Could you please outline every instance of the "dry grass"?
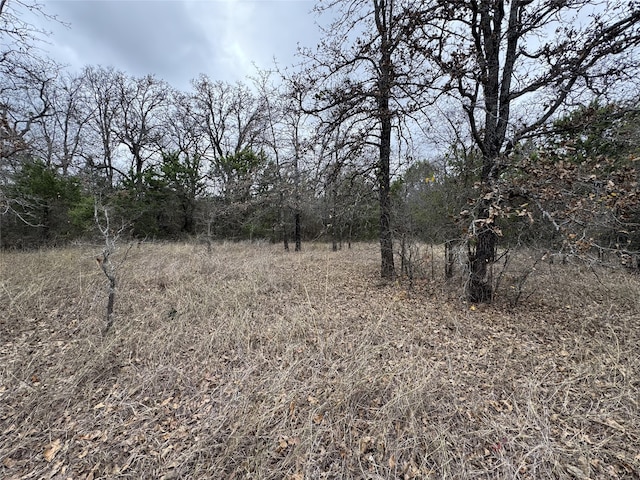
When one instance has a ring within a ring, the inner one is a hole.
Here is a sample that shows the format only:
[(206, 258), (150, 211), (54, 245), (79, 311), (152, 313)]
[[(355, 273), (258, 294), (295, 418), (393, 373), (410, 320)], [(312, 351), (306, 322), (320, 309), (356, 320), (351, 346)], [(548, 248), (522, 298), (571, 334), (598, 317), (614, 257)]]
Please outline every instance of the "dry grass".
[[(94, 262), (100, 248), (73, 248), (31, 253), (2, 253), (0, 281), (0, 477), (7, 479), (40, 478), (237, 478), (265, 479), (518, 478), (640, 478), (640, 281), (624, 272), (599, 271), (599, 278), (578, 266), (540, 265), (526, 285), (537, 285), (514, 310), (507, 301), (472, 309), (458, 298), (457, 287), (445, 284), (439, 276), (415, 281), (411, 291), (402, 283), (389, 285), (378, 281), (378, 253), (375, 245), (362, 245), (335, 253), (320, 245), (305, 245), (305, 252), (284, 254), (276, 245), (218, 244), (210, 255), (203, 246), (143, 244), (132, 248), (119, 270), (114, 330), (103, 338), (106, 280)], [(501, 288), (511, 288), (507, 274)]]

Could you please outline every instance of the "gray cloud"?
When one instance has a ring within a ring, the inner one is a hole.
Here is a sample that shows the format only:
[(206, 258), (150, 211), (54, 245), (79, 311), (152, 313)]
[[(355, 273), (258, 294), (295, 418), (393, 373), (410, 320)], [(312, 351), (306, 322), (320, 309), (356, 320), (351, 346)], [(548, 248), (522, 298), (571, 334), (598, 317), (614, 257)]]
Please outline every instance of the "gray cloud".
[(314, 2), (309, 0), (287, 1), (264, 0), (172, 1), (150, 1), (58, 0), (45, 5), (48, 11), (71, 25), (68, 29), (56, 24), (48, 24), (44, 27), (53, 30), (49, 48), (52, 57), (77, 69), (90, 64), (112, 65), (134, 75), (154, 74), (180, 88), (188, 88), (189, 80), (202, 73), (216, 79), (232, 81), (243, 78), (253, 72), (252, 62), (263, 68), (270, 67), (275, 56), (282, 65), (293, 63), (297, 44), (312, 45), (317, 42), (318, 34), (311, 11)]

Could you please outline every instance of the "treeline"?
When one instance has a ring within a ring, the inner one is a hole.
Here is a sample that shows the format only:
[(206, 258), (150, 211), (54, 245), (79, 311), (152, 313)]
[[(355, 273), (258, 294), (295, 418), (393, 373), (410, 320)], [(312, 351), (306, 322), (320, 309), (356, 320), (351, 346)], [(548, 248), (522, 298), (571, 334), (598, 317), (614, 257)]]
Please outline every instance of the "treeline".
[[(20, 130), (20, 117), (4, 118), (3, 192), (6, 210), (0, 218), (2, 247), (24, 247), (60, 244), (95, 234), (95, 206), (110, 209), (112, 224), (133, 238), (172, 239), (201, 234), (213, 239), (268, 239), (275, 242), (295, 241), (297, 218), (300, 238), (342, 242), (377, 239), (379, 210), (376, 178), (364, 153), (343, 139), (322, 139), (312, 128), (314, 124), (287, 101), (288, 94), (263, 84), (226, 84), (203, 76), (193, 81), (193, 92), (178, 92), (154, 77), (133, 78), (112, 68), (89, 67), (78, 77), (62, 73), (39, 84), (25, 85), (17, 94), (39, 110), (37, 118), (29, 119), (29, 128)], [(559, 234), (560, 226), (583, 225), (583, 245), (639, 250), (640, 242), (634, 225), (640, 222), (637, 209), (638, 110), (632, 105), (595, 103), (580, 107), (550, 124), (547, 134), (520, 146), (502, 179), (501, 208), (495, 210), (496, 224), (507, 242), (542, 242), (561, 249), (566, 238)], [(439, 242), (462, 237), (467, 226), (465, 217), (477, 194), (483, 155), (475, 148), (454, 143), (442, 155), (409, 164), (391, 183), (394, 236)], [(540, 209), (529, 203), (531, 189), (536, 191)], [(553, 211), (555, 221), (543, 217)]]
[(286, 93), (269, 86), (266, 77), (250, 86), (214, 81), (204, 75), (194, 80), (192, 92), (180, 92), (153, 76), (134, 78), (112, 68), (87, 67), (79, 77), (60, 72), (37, 83), (35, 77), (12, 92), (18, 100), (25, 101), (38, 112), (28, 119), (16, 100), (14, 110), (4, 110), (3, 194), (9, 208), (2, 214), (2, 246), (27, 247), (61, 243), (90, 235), (94, 230), (94, 214), (97, 206), (111, 211), (111, 223), (135, 238), (175, 239), (187, 235), (205, 235), (211, 238), (239, 239), (266, 238), (276, 241), (295, 240), (296, 223), (300, 238), (334, 238), (338, 241), (375, 238), (377, 230), (373, 175), (359, 171), (358, 158), (340, 168), (328, 169), (319, 152), (310, 147), (311, 127), (287, 99)]

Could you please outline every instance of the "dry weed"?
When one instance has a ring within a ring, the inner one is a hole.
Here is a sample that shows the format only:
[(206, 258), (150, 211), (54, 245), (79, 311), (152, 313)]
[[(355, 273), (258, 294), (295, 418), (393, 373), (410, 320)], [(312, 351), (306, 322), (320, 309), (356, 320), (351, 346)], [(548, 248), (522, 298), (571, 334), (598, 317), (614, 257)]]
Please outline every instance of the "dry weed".
[(0, 477), (8, 479), (37, 478), (172, 478), (349, 479), (638, 478), (640, 474), (640, 286), (638, 278), (621, 272), (600, 270), (597, 279), (589, 269), (574, 265), (539, 265), (527, 280), (527, 293), (514, 308), (508, 301), (509, 278), (517, 280), (517, 271), (505, 273), (500, 303), (472, 308), (460, 300), (458, 286), (444, 283), (441, 264), (407, 288), (404, 283), (386, 284), (379, 281), (376, 245), (361, 245), (335, 253), (323, 245), (306, 245), (303, 253), (283, 253), (278, 246), (224, 243), (212, 248), (183, 244), (142, 244), (131, 249), (125, 262), (119, 265), (114, 331), (103, 337), (106, 282), (94, 259), (98, 248), (74, 248), (26, 253), (2, 253), (0, 287)]

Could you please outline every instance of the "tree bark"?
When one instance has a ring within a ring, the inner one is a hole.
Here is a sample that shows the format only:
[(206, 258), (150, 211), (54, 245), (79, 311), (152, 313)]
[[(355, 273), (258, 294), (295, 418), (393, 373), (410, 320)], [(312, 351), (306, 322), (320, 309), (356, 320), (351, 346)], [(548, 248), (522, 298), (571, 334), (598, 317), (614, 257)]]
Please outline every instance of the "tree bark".
[(391, 48), (386, 38), (388, 32), (381, 31), (382, 40), (381, 45), (382, 56), (379, 63), (380, 73), (378, 84), (378, 112), (381, 128), (380, 132), (381, 136), (380, 140), (378, 174), (380, 217), (381, 274), (383, 279), (393, 279), (395, 275), (391, 221), (390, 169), (392, 121), (389, 107), (391, 90), (392, 65), (391, 56)]
[[(471, 240), (468, 247), (469, 275), (468, 289), (467, 294), (469, 301), (476, 303), (482, 303), (491, 302), (493, 295), (493, 290), (490, 266), (492, 265), (496, 258), (497, 242), (497, 234), (488, 226), (483, 226)], [(483, 204), (479, 215), (480, 219), (487, 219), (489, 215), (489, 205), (490, 201), (482, 200)]]
[(295, 250), (296, 252), (301, 251), (301, 215), (298, 209), (295, 213), (294, 218), (295, 225), (294, 228)]

